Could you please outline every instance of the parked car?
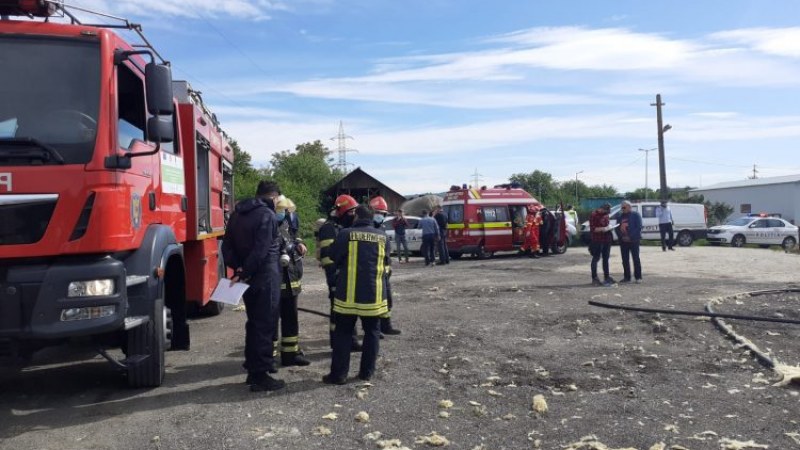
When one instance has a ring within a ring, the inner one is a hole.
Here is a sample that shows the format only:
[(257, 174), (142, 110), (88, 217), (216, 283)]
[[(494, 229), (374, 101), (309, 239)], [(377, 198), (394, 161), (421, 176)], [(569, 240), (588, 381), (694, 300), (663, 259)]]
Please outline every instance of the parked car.
[(790, 249), (797, 244), (798, 234), (798, 227), (783, 219), (763, 216), (748, 216), (732, 220), (724, 225), (711, 227), (708, 231), (707, 241), (713, 245), (729, 244), (733, 247), (742, 247), (747, 243), (758, 244), (765, 248), (771, 245), (780, 245), (785, 249)]
[[(422, 242), (422, 230), (418, 226), (421, 217), (413, 216), (405, 216), (406, 220), (410, 223), (406, 231), (406, 240), (408, 244), (409, 251), (413, 253), (419, 253)], [(384, 220), (383, 227), (391, 243), (392, 253), (395, 254), (397, 250), (397, 246), (395, 241), (394, 222), (395, 216), (389, 216)]]
[[(672, 213), (674, 225), (673, 229), (676, 242), (681, 246), (690, 246), (695, 240), (705, 238), (707, 233), (707, 212), (703, 204), (681, 203), (669, 203), (668, 205)], [(658, 202), (632, 203), (632, 210), (638, 212), (643, 218), (642, 240), (660, 240), (658, 219), (655, 214), (657, 207), (661, 204)], [(615, 205), (610, 212), (610, 224), (615, 225), (621, 213), (621, 205)], [(585, 221), (581, 228), (581, 238), (584, 243), (588, 243), (590, 239), (589, 222)], [(612, 233), (615, 243), (617, 238), (616, 233)]]

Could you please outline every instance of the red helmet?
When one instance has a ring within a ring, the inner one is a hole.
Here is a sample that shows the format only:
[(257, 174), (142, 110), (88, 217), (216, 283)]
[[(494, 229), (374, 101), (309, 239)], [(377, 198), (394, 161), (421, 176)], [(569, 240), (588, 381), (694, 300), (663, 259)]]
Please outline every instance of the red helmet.
[(388, 214), (388, 204), (382, 196), (377, 196), (370, 200), (369, 205), (375, 212), (383, 214)]
[(336, 212), (336, 217), (341, 217), (349, 211), (354, 209), (358, 206), (358, 202), (351, 196), (346, 194), (342, 194), (337, 197), (335, 201), (334, 208)]

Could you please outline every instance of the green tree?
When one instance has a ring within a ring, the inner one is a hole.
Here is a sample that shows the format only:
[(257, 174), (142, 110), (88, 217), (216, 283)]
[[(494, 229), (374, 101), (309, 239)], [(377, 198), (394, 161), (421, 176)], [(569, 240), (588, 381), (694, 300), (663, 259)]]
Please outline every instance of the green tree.
[(282, 193), (294, 201), (297, 207), (297, 212), (300, 218), (300, 236), (307, 239), (313, 236), (313, 224), (316, 219), (324, 216), (325, 211), (321, 210), (323, 191), (340, 179), (343, 174), (332, 169), (330, 165), (331, 161), (330, 150), (318, 140), (312, 143), (299, 144), (293, 151), (286, 150), (272, 155), (270, 176), (280, 185)]
[(734, 212), (734, 208), (731, 206), (723, 202), (713, 202), (707, 201), (705, 203), (708, 213), (709, 222), (708, 226), (723, 224), (725, 219), (729, 216)]
[(250, 154), (240, 148), (237, 141), (233, 140), (228, 141), (233, 150), (234, 154), (234, 199), (237, 201), (246, 198), (254, 196), (257, 185), (261, 178), (262, 172), (252, 166), (252, 158)]
[(524, 190), (535, 196), (538, 200), (544, 204), (550, 204), (558, 200), (559, 195), (558, 188), (558, 183), (554, 181), (552, 175), (549, 173), (538, 170), (534, 170), (533, 172), (512, 174), (508, 181), (519, 183)]

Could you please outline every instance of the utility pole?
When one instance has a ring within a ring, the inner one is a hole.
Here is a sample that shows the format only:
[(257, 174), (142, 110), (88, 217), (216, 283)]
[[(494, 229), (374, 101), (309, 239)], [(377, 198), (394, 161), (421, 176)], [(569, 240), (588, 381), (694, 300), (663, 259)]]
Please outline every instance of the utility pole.
[(656, 106), (657, 110), (658, 143), (659, 155), (660, 181), (661, 201), (667, 201), (669, 196), (667, 190), (668, 192), (666, 177), (664, 141), (664, 133), (673, 127), (668, 124), (663, 126), (662, 115), (662, 108), (660, 108), (666, 104), (661, 102), (661, 95), (657, 94), (656, 99), (656, 103), (651, 103), (650, 106)]
[(479, 189), (480, 185), (480, 181), (482, 180), (482, 174), (479, 174), (476, 168), (474, 173), (471, 176), (473, 180), (473, 187), (477, 189)]
[(578, 190), (578, 175), (584, 172), (582, 169), (581, 171), (577, 172), (576, 171), (575, 180), (575, 191), (576, 205), (580, 204), (579, 203)]
[(329, 139), (338, 141), (337, 149), (338, 153), (338, 162), (333, 166), (338, 169), (344, 174), (348, 174), (348, 167), (352, 163), (347, 163), (346, 156), (348, 152), (357, 152), (359, 150), (347, 148), (346, 143), (346, 139), (354, 139), (353, 137), (345, 134), (342, 121), (340, 121), (338, 135)]
[(751, 179), (757, 179), (757, 174), (758, 172), (756, 168), (756, 164), (754, 164), (753, 167), (753, 175), (750, 177), (747, 178)]
[(658, 150), (657, 148), (645, 149), (639, 148), (638, 150), (646, 153), (645, 177), (645, 201), (649, 200), (648, 199), (649, 188), (648, 187), (648, 172), (649, 174), (648, 166), (649, 152), (652, 151)]

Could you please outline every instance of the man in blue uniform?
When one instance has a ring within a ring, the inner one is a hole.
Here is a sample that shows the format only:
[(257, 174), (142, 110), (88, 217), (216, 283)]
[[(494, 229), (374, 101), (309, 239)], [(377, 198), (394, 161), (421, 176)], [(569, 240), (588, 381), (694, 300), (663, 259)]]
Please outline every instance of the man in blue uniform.
[(267, 372), (276, 370), (273, 355), (273, 336), (278, 315), (280, 296), (280, 277), (278, 257), (278, 225), (274, 211), (274, 200), (280, 195), (278, 185), (273, 182), (263, 181), (258, 184), (255, 198), (244, 200), (238, 203), (228, 225), (222, 247), (225, 264), (236, 272), (231, 281), (242, 281), (250, 286), (243, 296), (247, 314), (244, 368), (248, 371), (247, 381), (252, 391), (273, 391), (285, 387), (285, 382), (271, 377)]

